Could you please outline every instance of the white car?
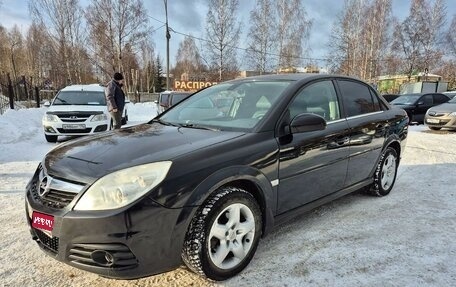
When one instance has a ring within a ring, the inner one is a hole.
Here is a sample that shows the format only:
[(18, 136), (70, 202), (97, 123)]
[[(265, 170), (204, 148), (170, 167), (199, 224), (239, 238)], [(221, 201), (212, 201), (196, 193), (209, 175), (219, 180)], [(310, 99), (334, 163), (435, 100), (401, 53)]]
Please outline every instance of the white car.
[[(88, 85), (74, 85), (68, 86), (58, 92), (52, 102), (44, 105), (50, 107), (44, 116), (42, 122), (46, 139), (49, 142), (56, 142), (59, 136), (71, 136), (92, 134), (106, 131), (111, 129), (112, 125), (111, 117), (107, 109), (105, 94), (105, 88), (98, 84), (92, 84)], [(122, 118), (122, 124), (126, 124), (128, 118), (126, 106)]]

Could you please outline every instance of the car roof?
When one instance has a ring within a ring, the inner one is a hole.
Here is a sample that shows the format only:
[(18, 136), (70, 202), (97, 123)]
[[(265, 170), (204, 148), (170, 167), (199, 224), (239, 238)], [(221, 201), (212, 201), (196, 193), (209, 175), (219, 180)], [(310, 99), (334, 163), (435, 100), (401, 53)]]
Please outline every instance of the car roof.
[(255, 76), (243, 78), (239, 78), (228, 82), (236, 82), (262, 80), (281, 80), (298, 81), (307, 79), (309, 80), (313, 79), (336, 78), (340, 78), (351, 79), (359, 81), (361, 80), (353, 77), (351, 77), (342, 75), (328, 74), (303, 73), (295, 73), (293, 74), (274, 74)]
[(400, 96), (420, 96), (430, 94), (440, 94), (444, 95), (444, 94), (437, 92), (429, 92), (427, 93), (412, 93), (404, 94), (400, 94)]
[(102, 85), (98, 84), (89, 84), (87, 85), (71, 85), (64, 88), (60, 91), (83, 91), (100, 92), (104, 92), (104, 88), (105, 89)]

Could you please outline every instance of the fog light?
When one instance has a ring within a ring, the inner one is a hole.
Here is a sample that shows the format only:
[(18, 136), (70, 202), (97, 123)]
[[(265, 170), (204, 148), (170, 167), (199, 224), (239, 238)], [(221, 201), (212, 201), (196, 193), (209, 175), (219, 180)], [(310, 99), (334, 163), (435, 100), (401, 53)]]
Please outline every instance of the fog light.
[(56, 131), (51, 127), (45, 127), (45, 131), (51, 133), (56, 133)]
[(94, 261), (98, 264), (103, 266), (110, 267), (114, 265), (115, 263), (115, 257), (109, 252), (102, 250), (96, 250), (91, 253), (91, 257), (93, 261)]

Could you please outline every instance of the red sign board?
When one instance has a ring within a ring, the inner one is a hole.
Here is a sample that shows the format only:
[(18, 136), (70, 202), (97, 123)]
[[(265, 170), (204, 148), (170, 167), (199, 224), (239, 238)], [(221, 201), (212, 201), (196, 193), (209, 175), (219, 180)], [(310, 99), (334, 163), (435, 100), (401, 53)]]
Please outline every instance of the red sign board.
[(32, 226), (33, 228), (51, 231), (53, 230), (54, 221), (54, 217), (53, 216), (44, 214), (37, 212), (34, 211), (32, 215)]

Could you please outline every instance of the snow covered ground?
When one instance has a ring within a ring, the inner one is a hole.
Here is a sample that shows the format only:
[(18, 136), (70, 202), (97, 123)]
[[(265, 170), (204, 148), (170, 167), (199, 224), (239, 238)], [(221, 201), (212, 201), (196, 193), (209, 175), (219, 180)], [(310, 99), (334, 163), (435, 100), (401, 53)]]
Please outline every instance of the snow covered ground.
[[(388, 197), (376, 198), (357, 193), (345, 197), (317, 209), (277, 228), (274, 232), (261, 241), (256, 254), (250, 265), (239, 276), (218, 285), (223, 286), (431, 286), (456, 286), (456, 149), (456, 132), (432, 132), (421, 126), (412, 126), (395, 187)], [(24, 207), (24, 189), (38, 163), (48, 151), (56, 145), (45, 142), (41, 127), (41, 118), (46, 108), (5, 112), (0, 119), (0, 286), (206, 286), (214, 284), (182, 267), (174, 271), (138, 280), (111, 280), (70, 267), (44, 255), (30, 237), (25, 220)], [(155, 105), (144, 103), (129, 106), (130, 124), (147, 121), (155, 115)]]

